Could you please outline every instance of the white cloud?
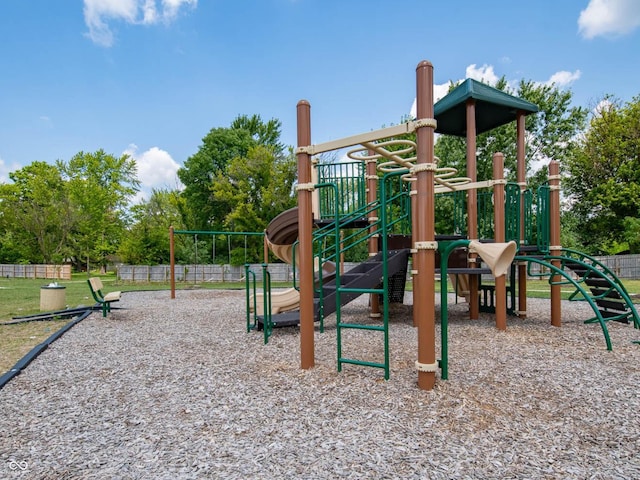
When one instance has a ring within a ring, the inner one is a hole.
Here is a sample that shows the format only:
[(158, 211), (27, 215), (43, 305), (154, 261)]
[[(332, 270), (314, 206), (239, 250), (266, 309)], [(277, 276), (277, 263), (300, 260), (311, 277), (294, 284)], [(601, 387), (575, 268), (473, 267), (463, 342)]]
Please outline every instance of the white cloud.
[(128, 154), (136, 161), (138, 177), (141, 183), (141, 191), (135, 200), (148, 199), (152, 189), (157, 188), (181, 189), (183, 187), (177, 176), (177, 172), (180, 167), (178, 163), (174, 161), (169, 153), (157, 147), (153, 147), (139, 154), (137, 145), (131, 144), (123, 153)]
[(495, 74), (493, 65), (484, 64), (478, 68), (476, 64), (470, 64), (466, 69), (465, 78), (471, 78), (482, 82), (491, 85), (495, 85), (500, 78)]
[[(434, 97), (434, 103), (436, 102), (446, 95), (449, 91), (450, 83), (446, 83), (442, 84), (434, 84), (434, 89), (433, 93)], [(415, 119), (417, 115), (417, 107), (416, 100), (414, 97), (413, 103), (410, 110), (410, 116)]]
[[(452, 82), (457, 83), (461, 82), (467, 78), (471, 78), (490, 85), (495, 85), (500, 78), (495, 72), (493, 65), (484, 64), (480, 67), (475, 64), (471, 64), (466, 69), (465, 74), (465, 78)], [(561, 71), (554, 73), (546, 82), (537, 82), (541, 85), (549, 85), (553, 84), (559, 88), (565, 87), (570, 85), (581, 77), (581, 71), (577, 70), (573, 72), (565, 71)], [(434, 84), (434, 103), (443, 97), (448, 93), (451, 84), (449, 82), (442, 84)], [(416, 118), (416, 101), (415, 98), (410, 110), (410, 117)], [(506, 81), (513, 89), (517, 89), (517, 80)]]
[(606, 99), (601, 100), (592, 111), (593, 115), (597, 116), (601, 116), (604, 112), (606, 112), (610, 110), (615, 106), (611, 100), (604, 98)]
[(637, 0), (590, 0), (586, 8), (580, 12), (578, 23), (580, 33), (584, 38), (591, 39), (598, 36), (615, 36), (627, 34), (640, 26), (640, 2)]
[(94, 43), (106, 47), (112, 46), (114, 42), (114, 36), (109, 23), (115, 21), (123, 21), (130, 24), (140, 24), (149, 25), (161, 22), (170, 23), (177, 15), (183, 6), (196, 8), (198, 0), (84, 0), (84, 14), (85, 22), (89, 30), (87, 35)]
[(553, 74), (547, 82), (544, 82), (549, 85), (553, 84), (561, 88), (570, 85), (581, 77), (581, 70), (577, 70), (574, 72), (564, 71), (560, 71)]
[(22, 166), (14, 162), (13, 164), (7, 165), (4, 160), (0, 156), (0, 183), (7, 183), (10, 181), (9, 177), (9, 173), (15, 171), (19, 170)]

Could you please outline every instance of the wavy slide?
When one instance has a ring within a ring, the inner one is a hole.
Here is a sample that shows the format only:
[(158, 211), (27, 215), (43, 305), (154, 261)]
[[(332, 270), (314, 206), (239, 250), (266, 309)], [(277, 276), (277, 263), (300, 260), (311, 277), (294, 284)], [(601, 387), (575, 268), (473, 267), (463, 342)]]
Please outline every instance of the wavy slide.
[[(279, 259), (288, 264), (293, 264), (293, 245), (298, 238), (298, 207), (294, 207), (279, 214), (268, 224), (265, 234), (268, 247)], [(296, 310), (299, 308), (300, 296), (299, 291), (294, 288), (277, 291), (271, 293), (271, 309), (273, 314)], [(323, 265), (323, 276), (332, 276), (335, 272), (335, 264), (331, 262), (325, 262)], [(257, 298), (256, 307), (258, 315), (263, 315), (263, 308), (262, 293), (258, 293)]]

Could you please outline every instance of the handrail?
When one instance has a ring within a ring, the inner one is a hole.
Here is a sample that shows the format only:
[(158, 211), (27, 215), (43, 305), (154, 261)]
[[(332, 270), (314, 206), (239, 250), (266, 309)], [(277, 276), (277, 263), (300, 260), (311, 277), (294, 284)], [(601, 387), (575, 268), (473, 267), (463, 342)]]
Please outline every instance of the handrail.
[(270, 273), (268, 270), (268, 264), (262, 264), (263, 284), (263, 322), (264, 344), (267, 344), (273, 329), (272, 316), (271, 307), (272, 309), (271, 292), (271, 278)]
[[(595, 258), (587, 254), (573, 249), (564, 248), (560, 251), (568, 255), (562, 257), (564, 262), (567, 258), (584, 266), (596, 266), (601, 269), (603, 274), (602, 276), (611, 282), (612, 286), (629, 307), (634, 320), (634, 328), (640, 328), (640, 317), (626, 288), (614, 272), (601, 262)], [(597, 299), (605, 298), (611, 289), (608, 290), (608, 291), (600, 295), (593, 297)], [(586, 259), (590, 262), (590, 265), (583, 261)], [(580, 257), (577, 259), (572, 256)], [(549, 257), (552, 258), (559, 258), (557, 257)]]
[[(250, 268), (250, 264), (245, 264), (245, 276), (246, 310), (246, 324), (247, 332), (249, 332), (257, 327), (257, 296), (256, 275)], [(251, 323), (251, 294), (250, 296), (251, 287), (250, 283), (252, 283), (253, 291), (253, 326)]]
[[(549, 285), (560, 284), (557, 282), (552, 282), (553, 274), (561, 275), (580, 292), (592, 308), (596, 315), (593, 319), (588, 320), (588, 322), (597, 320), (602, 328), (608, 350), (612, 350), (611, 342), (605, 320), (593, 300), (577, 281), (572, 278), (568, 273), (561, 268), (552, 264), (549, 260), (561, 260), (562, 257), (545, 256), (545, 260), (529, 256), (515, 256), (514, 261), (521, 261), (528, 262), (527, 275), (537, 277), (549, 276)], [(550, 272), (545, 274), (535, 274), (529, 270), (533, 263), (535, 263), (549, 268)]]

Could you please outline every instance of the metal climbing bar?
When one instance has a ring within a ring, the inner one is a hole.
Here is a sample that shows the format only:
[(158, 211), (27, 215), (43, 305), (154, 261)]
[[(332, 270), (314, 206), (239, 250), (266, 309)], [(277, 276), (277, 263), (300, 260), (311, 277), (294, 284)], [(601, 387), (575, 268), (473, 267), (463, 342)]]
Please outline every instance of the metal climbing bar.
[[(614, 272), (601, 262), (595, 258), (584, 253), (571, 249), (562, 248), (562, 256), (564, 264), (580, 276), (582, 281), (591, 287), (591, 291), (598, 304), (605, 306), (605, 309), (618, 310), (618, 314), (613, 313), (606, 317), (610, 320), (624, 320), (632, 317), (635, 328), (640, 328), (640, 317), (630, 296), (624, 285)], [(593, 276), (593, 272), (598, 272), (598, 276), (606, 281), (606, 284), (594, 282)], [(577, 292), (575, 292), (570, 296), (570, 300), (576, 296)], [(619, 304), (623, 304), (626, 309), (621, 309)], [(591, 285), (588, 283), (596, 283)]]
[[(390, 264), (396, 263), (389, 257), (388, 240), (388, 235), (395, 225), (399, 226), (407, 220), (406, 216), (410, 216), (410, 212), (404, 212), (404, 216), (396, 212), (392, 212), (389, 206), (410, 195), (406, 188), (393, 188), (394, 181), (407, 173), (407, 169), (398, 169), (390, 173), (386, 173), (382, 178), (380, 192), (380, 204), (371, 204), (370, 208), (378, 211), (377, 219), (366, 228), (367, 233), (364, 238), (377, 233), (381, 235), (380, 260), (382, 269), (381, 274), (381, 285), (367, 288), (350, 287), (337, 284), (336, 293), (336, 304), (341, 305), (341, 295), (366, 294), (367, 293), (382, 296), (382, 325), (359, 324), (350, 322), (342, 322), (342, 313), (340, 307), (336, 309), (338, 371), (341, 371), (344, 364), (351, 364), (383, 369), (385, 379), (389, 379), (390, 375), (389, 344), (389, 280)], [(383, 352), (384, 362), (375, 362), (347, 357), (343, 352), (343, 333), (345, 329), (382, 332), (384, 348)], [(345, 251), (358, 243), (353, 241), (353, 244), (344, 247), (341, 251)], [(369, 233), (372, 229), (376, 233)], [(377, 228), (370, 229), (371, 225)], [(352, 234), (349, 239), (356, 235)]]
[(272, 313), (271, 290), (271, 276), (267, 264), (262, 264), (263, 289), (264, 293), (263, 298), (263, 322), (264, 344), (267, 344), (273, 330)]
[(246, 324), (247, 332), (249, 332), (257, 327), (257, 294), (256, 277), (255, 272), (252, 271), (249, 264), (245, 264), (245, 286), (246, 308)]
[(310, 155), (318, 155), (322, 153), (362, 144), (388, 138), (400, 136), (411, 133), (416, 130), (417, 120), (368, 132), (320, 144), (299, 147), (296, 152), (301, 151)]
[[(527, 275), (534, 277), (549, 277), (549, 284), (552, 284), (553, 275), (561, 275), (581, 293), (583, 297), (589, 304), (596, 315), (594, 318), (600, 325), (607, 346), (607, 350), (612, 350), (611, 341), (607, 327), (606, 321), (603, 317), (594, 301), (580, 284), (580, 283), (572, 278), (570, 273), (554, 265), (550, 261), (551, 257), (546, 257), (542, 259), (524, 255), (515, 257), (513, 261), (524, 262), (528, 262)], [(542, 265), (550, 270), (546, 273), (535, 273), (530, 270), (532, 264)], [(556, 282), (555, 285), (560, 284)], [(554, 259), (558, 259), (556, 256)]]
[[(528, 263), (527, 274), (533, 277), (549, 277), (549, 285), (573, 285), (576, 291), (570, 296), (574, 298), (579, 294), (588, 302), (595, 315), (584, 323), (599, 323), (607, 345), (607, 350), (612, 350), (611, 340), (606, 322), (632, 316), (635, 328), (640, 328), (640, 319), (631, 299), (619, 279), (605, 266), (595, 259), (575, 250), (563, 249), (564, 255), (546, 255), (542, 258), (537, 258), (530, 256), (516, 256), (514, 260)], [(629, 310), (618, 314), (607, 314), (607, 309), (612, 303), (606, 299), (608, 295), (613, 289)], [(530, 270), (533, 263), (543, 266), (550, 271), (537, 273)], [(552, 281), (554, 275), (560, 275), (565, 280)], [(553, 265), (552, 261), (560, 261), (560, 266)], [(577, 271), (578, 278), (572, 278)], [(584, 288), (583, 284), (589, 287), (590, 291)]]

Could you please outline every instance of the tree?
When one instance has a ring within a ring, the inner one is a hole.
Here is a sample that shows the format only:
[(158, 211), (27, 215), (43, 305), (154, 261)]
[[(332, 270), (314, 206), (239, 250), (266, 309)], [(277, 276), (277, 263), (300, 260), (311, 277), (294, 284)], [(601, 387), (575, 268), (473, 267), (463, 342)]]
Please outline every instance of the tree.
[(184, 166), (178, 170), (178, 176), (185, 188), (182, 194), (186, 200), (188, 218), (186, 219), (191, 229), (202, 230), (221, 230), (226, 213), (226, 205), (218, 203), (213, 198), (212, 189), (214, 180), (218, 174), (224, 174), (228, 164), (233, 158), (245, 156), (250, 148), (257, 144), (249, 131), (243, 129), (225, 128), (214, 128), (204, 138), (198, 152), (190, 157), (184, 162)]
[[(281, 124), (279, 120), (274, 119), (264, 122), (259, 115), (238, 115), (229, 128), (214, 128), (203, 138), (203, 142), (198, 151), (184, 162), (184, 166), (178, 171), (178, 175), (185, 188), (182, 194), (185, 200), (184, 218), (189, 229), (212, 231), (220, 231), (229, 229), (229, 213), (237, 207), (237, 195), (215, 193), (217, 182), (227, 183), (228, 168), (234, 159), (246, 159), (251, 149), (261, 146), (275, 158), (282, 159), (284, 148), (280, 142)], [(238, 178), (246, 174), (241, 173), (243, 166), (235, 166)], [(243, 223), (251, 225), (251, 221), (244, 222), (238, 215), (236, 225)], [(223, 250), (211, 248), (202, 251)]]
[[(228, 206), (229, 210), (224, 219), (224, 229), (232, 231), (259, 232), (265, 229), (270, 220), (280, 213), (296, 204), (296, 199), (293, 194), (293, 184), (296, 178), (297, 166), (295, 158), (291, 153), (287, 156), (278, 156), (267, 146), (256, 146), (249, 149), (245, 157), (236, 157), (229, 163), (226, 174), (218, 173), (213, 189), (213, 195), (215, 200)], [(232, 263), (242, 263), (244, 260), (244, 247), (232, 253)], [(259, 247), (259, 242), (254, 238), (249, 242)], [(259, 261), (259, 256), (255, 256), (247, 261)], [(250, 250), (260, 252), (258, 247)]]
[[(165, 264), (170, 262), (169, 227), (172, 226), (176, 229), (184, 229), (184, 225), (180, 211), (180, 203), (184, 201), (177, 191), (161, 190), (154, 189), (148, 201), (143, 202), (130, 208), (133, 222), (118, 249), (118, 254), (124, 262), (134, 264)], [(180, 256), (177, 252), (175, 257), (179, 259)]]
[(2, 185), (0, 189), (0, 204), (2, 209), (3, 235), (3, 246), (2, 253), (7, 261), (28, 261), (36, 263), (60, 263), (68, 253), (68, 240), (73, 224), (75, 214), (69, 200), (67, 186), (58, 167), (37, 161), (25, 167), (9, 174), (12, 184)]
[(58, 161), (57, 165), (68, 184), (70, 200), (74, 206), (75, 218), (72, 240), (73, 258), (78, 264), (87, 259), (100, 264), (104, 269), (107, 264), (108, 256), (115, 253), (122, 238), (127, 221), (128, 209), (130, 201), (139, 188), (140, 183), (136, 175), (136, 161), (126, 154), (118, 158), (105, 152), (101, 149), (93, 153), (78, 152), (69, 162)]
[(273, 153), (280, 156), (285, 150), (284, 145), (280, 142), (281, 126), (281, 122), (276, 119), (272, 119), (266, 122), (263, 122), (259, 114), (254, 116), (240, 115), (231, 123), (231, 129), (246, 130), (258, 144), (272, 149)]
[(580, 239), (594, 253), (614, 254), (629, 249), (634, 253), (640, 253), (637, 220), (640, 216), (640, 95), (624, 105), (610, 97), (606, 97), (599, 108), (592, 117), (577, 154), (568, 161), (567, 168), (569, 175), (567, 182), (567, 190), (571, 197), (572, 209), (580, 220)]

